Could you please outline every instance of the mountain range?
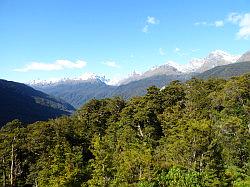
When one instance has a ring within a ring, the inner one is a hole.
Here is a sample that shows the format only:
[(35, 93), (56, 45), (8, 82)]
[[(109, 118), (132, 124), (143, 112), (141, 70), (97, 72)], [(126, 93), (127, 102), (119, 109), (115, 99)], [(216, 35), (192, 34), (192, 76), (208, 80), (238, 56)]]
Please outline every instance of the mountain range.
[(230, 55), (222, 51), (217, 50), (211, 53), (207, 57), (200, 59), (195, 59), (184, 65), (179, 65), (172, 62), (158, 66), (156, 66), (141, 74), (135, 73), (120, 82), (119, 85), (109, 85), (107, 80), (103, 77), (92, 74), (88, 74), (78, 78), (72, 79), (64, 79), (57, 81), (34, 81), (28, 85), (24, 84), (0, 79), (0, 101), (1, 105), (0, 112), (0, 126), (14, 119), (18, 119), (27, 124), (32, 122), (46, 120), (64, 115), (69, 115), (86, 102), (94, 98), (99, 99), (118, 96), (128, 99), (135, 96), (140, 96), (145, 94), (148, 87), (155, 86), (162, 88), (172, 81), (177, 80), (182, 81), (186, 81), (194, 77), (205, 79), (213, 77), (227, 78), (244, 74), (250, 72), (250, 51), (240, 56), (236, 56)]
[[(187, 64), (181, 65), (171, 62), (169, 62), (160, 66), (156, 66), (141, 74), (135, 73), (135, 72), (130, 76), (124, 80), (120, 81), (118, 85), (109, 85), (104, 77), (97, 76), (92, 74), (87, 78), (64, 79), (56, 82), (34, 82), (30, 84), (33, 88), (62, 99), (71, 104), (77, 109), (89, 100), (94, 98), (98, 99), (117, 96), (120, 96), (126, 99), (135, 96), (139, 96), (145, 94), (148, 87), (153, 85), (160, 88), (174, 80), (185, 81), (196, 76), (200, 78), (219, 77), (225, 78), (242, 74), (250, 71), (249, 63), (250, 61), (250, 51), (242, 55), (231, 55), (221, 50), (217, 50), (210, 53), (206, 58), (194, 59)], [(246, 63), (239, 63), (244, 62)]]

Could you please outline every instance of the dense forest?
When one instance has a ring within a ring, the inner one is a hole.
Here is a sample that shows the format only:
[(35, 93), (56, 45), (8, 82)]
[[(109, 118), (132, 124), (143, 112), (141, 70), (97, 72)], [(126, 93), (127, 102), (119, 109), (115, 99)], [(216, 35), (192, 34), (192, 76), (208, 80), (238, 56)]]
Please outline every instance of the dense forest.
[(242, 76), (232, 78), (228, 80), (220, 79), (203, 80), (194, 78), (184, 83), (175, 80), (161, 90), (156, 87), (148, 88), (146, 96), (134, 97), (127, 101), (118, 97), (99, 100), (93, 99), (80, 108), (74, 115), (63, 117), (45, 122), (38, 122), (25, 126), (17, 120), (7, 123), (0, 131), (0, 171), (1, 175), (0, 184), (4, 186), (79, 187), (131, 186), (148, 187), (182, 187), (225, 186), (250, 187), (250, 73)]

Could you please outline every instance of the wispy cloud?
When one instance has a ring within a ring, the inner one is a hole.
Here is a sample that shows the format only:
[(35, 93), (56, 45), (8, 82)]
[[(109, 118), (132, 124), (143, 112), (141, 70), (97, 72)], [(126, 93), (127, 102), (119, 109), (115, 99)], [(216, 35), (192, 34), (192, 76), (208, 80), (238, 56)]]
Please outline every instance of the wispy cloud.
[(191, 52), (195, 52), (200, 51), (200, 49), (191, 49)]
[(190, 53), (181, 49), (177, 47), (172, 51), (178, 55), (183, 57), (184, 56), (189, 56), (190, 54)]
[(242, 19), (242, 15), (238, 13), (234, 12), (232, 13), (230, 13), (227, 18), (227, 21), (232, 22), (230, 23), (236, 24)]
[(147, 33), (148, 33), (150, 25), (155, 25), (160, 23), (160, 22), (157, 18), (150, 16), (148, 16), (146, 20), (146, 25), (142, 28), (142, 32)]
[(142, 32), (147, 33), (148, 31), (148, 27), (150, 26), (146, 25), (145, 25), (142, 30)]
[(174, 52), (177, 52), (175, 53), (180, 52), (180, 48), (176, 47), (174, 50)]
[(165, 56), (166, 54), (164, 50), (165, 49), (159, 48), (159, 53), (161, 56)]
[(227, 23), (233, 24), (237, 26), (238, 26), (238, 31), (236, 34), (237, 39), (249, 39), (250, 37), (250, 12), (246, 13), (241, 13), (233, 12), (229, 14), (228, 14), (225, 19), (219, 20), (212, 22), (203, 21), (194, 23), (195, 26), (203, 26), (218, 27), (222, 27)]
[(224, 25), (224, 21), (220, 20), (216, 21), (214, 23), (215, 28), (216, 27), (223, 27)]
[(239, 27), (239, 31), (236, 34), (237, 38), (240, 39), (249, 39), (250, 37), (250, 13), (241, 14), (237, 13), (230, 13), (227, 18), (228, 21), (233, 24), (237, 25)]
[(147, 22), (149, 24), (156, 25), (154, 24), (159, 24), (159, 20), (154, 17), (148, 16), (147, 19), (146, 23)]
[(201, 22), (197, 22), (193, 24), (196, 26), (207, 26), (209, 24), (207, 22), (203, 21)]
[(211, 22), (203, 21), (194, 23), (195, 26), (203, 26), (218, 27), (223, 27), (224, 25), (224, 21), (222, 20), (216, 20), (218, 21)]
[(107, 62), (103, 62), (103, 64), (109, 67), (116, 68), (120, 68), (120, 66), (114, 61), (105, 61)]
[(32, 63), (25, 66), (26, 67), (14, 69), (14, 71), (20, 72), (37, 71), (52, 71), (56, 70), (71, 69), (80, 69), (86, 66), (87, 64), (87, 62), (80, 60), (75, 61), (77, 62), (72, 62), (68, 60), (57, 60), (53, 63), (48, 63), (32, 62)]

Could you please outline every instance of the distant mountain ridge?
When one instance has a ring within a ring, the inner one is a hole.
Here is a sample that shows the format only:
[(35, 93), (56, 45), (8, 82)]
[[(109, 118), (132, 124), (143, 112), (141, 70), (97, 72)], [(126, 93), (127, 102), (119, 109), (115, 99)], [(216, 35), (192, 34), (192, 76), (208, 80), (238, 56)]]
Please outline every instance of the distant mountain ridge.
[(34, 85), (32, 85), (32, 87), (48, 94), (51, 95), (61, 98), (77, 108), (87, 101), (93, 98), (97, 98), (98, 99), (102, 98), (109, 97), (113, 89), (113, 86), (108, 85), (100, 79), (96, 78), (96, 79), (83, 80), (79, 80), (63, 81), (48, 85), (42, 85), (42, 86), (38, 84)]
[(46, 80), (34, 80), (27, 83), (27, 84), (32, 86), (33, 87), (42, 87), (53, 86), (63, 84), (76, 84), (84, 82), (93, 82), (97, 81), (106, 83), (110, 80), (108, 80), (103, 76), (99, 76), (93, 73), (86, 73), (82, 75), (83, 76), (72, 78), (64, 78), (60, 79)]
[(93, 76), (88, 79), (66, 80), (60, 81), (54, 84), (42, 85), (31, 85), (35, 88), (44, 92), (61, 98), (70, 103), (75, 107), (78, 108), (90, 99), (94, 98), (98, 99), (117, 96), (121, 96), (127, 99), (134, 96), (139, 96), (146, 93), (146, 88), (154, 85), (160, 88), (172, 81), (175, 80), (185, 81), (195, 76), (202, 78), (217, 77), (227, 78), (228, 77), (240, 75), (250, 71), (248, 63), (238, 63), (239, 59), (246, 59), (248, 56), (247, 52), (241, 56), (237, 55), (231, 55), (221, 50), (217, 50), (210, 53), (207, 57), (199, 59), (194, 59), (187, 64), (182, 66), (177, 64), (171, 63), (165, 64), (160, 66), (156, 66), (145, 72), (140, 74), (135, 72), (129, 77), (125, 79), (115, 86), (109, 85), (107, 81), (97, 76)]
[(181, 74), (169, 75), (159, 74), (161, 75), (156, 75), (142, 79), (130, 82), (128, 84), (124, 84), (116, 87), (112, 92), (110, 96), (112, 97), (117, 96), (121, 96), (126, 99), (128, 99), (135, 96), (141, 96), (145, 94), (148, 87), (152, 86), (156, 86), (160, 88), (166, 85), (175, 80), (184, 81), (188, 80), (189, 79), (194, 75), (192, 74)]
[(239, 76), (243, 74), (248, 73), (250, 72), (250, 61), (248, 62), (240, 62), (227, 65), (222, 66), (218, 66), (209, 70), (206, 71), (196, 76), (199, 78), (207, 79), (210, 78), (229, 78), (235, 76)]
[(156, 86), (160, 87), (164, 86), (170, 82), (176, 80), (184, 81), (190, 79), (194, 74), (174, 74), (170, 75), (160, 74), (161, 75), (156, 75), (133, 81), (126, 84), (123, 84), (119, 86), (114, 86), (108, 85), (100, 80), (96, 79), (95, 81), (91, 80), (92, 81), (84, 81), (72, 83), (62, 82), (60, 84), (56, 84), (48, 86), (44, 86), (40, 87), (34, 86), (33, 87), (46, 93), (61, 98), (71, 104), (77, 109), (89, 100), (94, 98), (98, 99), (111, 97), (120, 96), (126, 99), (135, 96), (140, 96), (146, 93), (146, 89), (151, 86)]
[(207, 57), (199, 59), (195, 59), (191, 61), (192, 64), (196, 63), (200, 63), (201, 65), (197, 67), (198, 68), (193, 70), (196, 72), (201, 73), (217, 66), (220, 66), (234, 63), (241, 57), (238, 55), (232, 55), (228, 53), (221, 50), (217, 50), (212, 52), (211, 51)]
[(125, 79), (119, 82), (120, 85), (124, 84), (128, 84), (130, 82), (135, 81), (154, 76), (161, 75), (179, 75), (183, 73), (201, 73), (217, 66), (220, 66), (229, 64), (237, 62), (237, 61), (240, 57), (240, 55), (232, 55), (224, 51), (220, 50), (216, 50), (211, 52), (210, 52), (207, 57), (201, 58), (196, 58), (192, 59), (189, 63), (181, 65), (176, 63), (172, 61), (170, 61), (165, 64), (160, 66), (156, 66), (145, 72), (141, 74), (135, 73), (132, 74), (132, 75)]
[(189, 61), (189, 63), (181, 65), (182, 64), (178, 64), (172, 61), (168, 62), (169, 65), (174, 67), (180, 71), (184, 73), (190, 73), (194, 72), (197, 73), (201, 73), (217, 66), (225, 65), (229, 64), (234, 63), (240, 58), (240, 55), (232, 55), (224, 51), (220, 50), (216, 50), (211, 52), (206, 57), (202, 58), (195, 58)]
[(119, 85), (129, 84), (127, 83), (131, 82), (147, 78), (155, 76), (164, 75), (178, 75), (182, 73), (176, 69), (178, 68), (176, 68), (170, 65), (166, 64), (160, 66), (156, 66), (141, 74), (137, 74), (135, 73), (131, 76), (119, 82)]
[(1, 105), (0, 112), (0, 126), (1, 126), (10, 121), (14, 119), (18, 119), (25, 123), (32, 123), (36, 121), (42, 120), (46, 120), (50, 118), (55, 118), (62, 115), (68, 115), (72, 113), (75, 109), (74, 107), (64, 101), (48, 95), (40, 91), (38, 91), (24, 84), (0, 79), (0, 101)]

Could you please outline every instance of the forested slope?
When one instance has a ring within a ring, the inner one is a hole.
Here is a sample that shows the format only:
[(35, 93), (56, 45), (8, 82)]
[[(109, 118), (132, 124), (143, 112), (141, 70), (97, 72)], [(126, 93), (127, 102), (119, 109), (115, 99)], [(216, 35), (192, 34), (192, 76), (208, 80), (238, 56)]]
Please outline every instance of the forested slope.
[(0, 172), (2, 176), (0, 184), (21, 186), (28, 184), (35, 186), (128, 186), (153, 187), (168, 186), (172, 187), (225, 186), (250, 186), (250, 82), (250, 74), (232, 78), (228, 80), (218, 79), (201, 80), (193, 78), (185, 83), (174, 81), (161, 90), (155, 87), (150, 87), (145, 96), (131, 98), (128, 102), (118, 98), (98, 100), (92, 100), (83, 106), (72, 117), (63, 117), (45, 122), (38, 122), (25, 127), (18, 121), (10, 122), (0, 130)]
[(18, 119), (25, 123), (32, 123), (36, 121), (43, 120), (47, 120), (51, 118), (55, 118), (64, 115), (68, 115), (75, 110), (71, 105), (61, 100), (57, 99), (42, 92), (36, 90), (24, 84), (19, 83), (10, 81), (2, 80), (0, 78), (0, 101), (1, 105), (0, 110), (0, 127), (9, 121), (16, 119)]
[(57, 96), (55, 97), (61, 98), (66, 101), (72, 105), (76, 108), (78, 108), (88, 101), (94, 98), (98, 99), (102, 98), (106, 98), (110, 96), (111, 93), (114, 89), (114, 87), (106, 84), (100, 80), (96, 79), (98, 80), (85, 81), (81, 82), (76, 81), (59, 83), (58, 84), (54, 84), (47, 86), (33, 86), (34, 88), (46, 93), (50, 95)]
[(218, 66), (209, 70), (206, 71), (196, 76), (199, 78), (207, 79), (210, 78), (214, 77), (215, 78), (229, 78), (235, 76), (239, 76), (250, 72), (250, 61), (248, 62), (239, 62), (227, 65), (222, 66)]

